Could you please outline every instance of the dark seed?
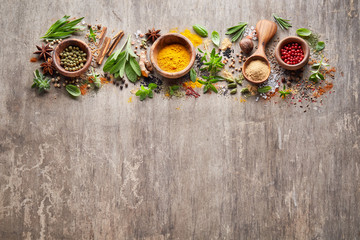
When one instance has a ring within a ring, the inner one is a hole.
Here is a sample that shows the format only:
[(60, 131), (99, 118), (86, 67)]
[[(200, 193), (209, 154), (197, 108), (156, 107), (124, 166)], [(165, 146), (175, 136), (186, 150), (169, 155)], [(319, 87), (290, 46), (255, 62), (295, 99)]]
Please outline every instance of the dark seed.
[(127, 82), (125, 85), (126, 89), (128, 86)]

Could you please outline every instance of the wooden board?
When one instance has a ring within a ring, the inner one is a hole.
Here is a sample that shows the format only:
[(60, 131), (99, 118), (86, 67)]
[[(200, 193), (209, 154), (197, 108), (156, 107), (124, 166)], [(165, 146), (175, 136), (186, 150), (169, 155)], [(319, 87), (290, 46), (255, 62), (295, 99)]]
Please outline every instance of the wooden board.
[[(0, 40), (1, 85), (0, 94), (0, 239), (360, 239), (360, 171), (359, 38), (359, 1), (288, 1), (194, 1), (190, 0), (88, 1), (14, 1), (4, 0), (0, 7), (2, 36)], [(334, 92), (323, 97), (323, 105), (311, 105), (308, 111), (279, 102), (249, 100), (240, 103), (239, 97), (204, 95), (197, 99), (166, 99), (157, 94), (152, 100), (141, 102), (131, 93), (132, 86), (122, 91), (112, 85), (105, 86), (97, 93), (73, 100), (65, 92), (52, 88), (49, 94), (40, 97), (30, 88), (36, 64), (29, 62), (39, 38), (54, 21), (66, 14), (73, 16), (85, 16), (86, 22), (108, 26), (108, 33), (122, 29), (127, 34), (154, 27), (166, 32), (175, 27), (182, 30), (196, 24), (205, 25), (209, 31), (217, 30), (224, 38), (225, 28), (244, 20), (254, 27), (259, 19), (270, 19), (273, 12), (291, 19), (294, 26), (289, 32), (279, 30), (276, 36), (295, 35), (296, 28), (309, 27), (319, 33), (326, 44), (326, 54), (337, 69)]]

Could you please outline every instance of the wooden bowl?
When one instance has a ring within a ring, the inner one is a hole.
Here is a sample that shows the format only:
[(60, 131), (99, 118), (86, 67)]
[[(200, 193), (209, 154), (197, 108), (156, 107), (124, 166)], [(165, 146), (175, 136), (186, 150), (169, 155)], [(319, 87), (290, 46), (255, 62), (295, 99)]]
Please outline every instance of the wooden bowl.
[[(53, 58), (55, 67), (60, 74), (69, 77), (77, 77), (81, 75), (87, 71), (91, 64), (92, 56), (91, 50), (90, 49), (86, 43), (80, 40), (76, 39), (67, 39), (58, 44), (53, 53)], [(79, 70), (75, 71), (68, 71), (63, 68), (60, 64), (60, 53), (67, 47), (71, 45), (72, 46), (76, 46), (78, 47), (87, 54), (87, 58), (85, 63), (83, 67)]]
[[(275, 57), (280, 66), (288, 70), (296, 70), (301, 68), (306, 65), (309, 59), (310, 53), (310, 48), (307, 42), (303, 39), (299, 37), (295, 36), (290, 36), (281, 40), (277, 45), (275, 49)], [(293, 43), (294, 42), (300, 44), (303, 50), (304, 54), (304, 58), (300, 63), (293, 65), (288, 64), (284, 62), (281, 58), (281, 50), (285, 45), (289, 43)]]
[[(179, 78), (183, 76), (189, 72), (193, 65), (195, 61), (195, 58), (196, 52), (194, 47), (190, 40), (182, 35), (177, 33), (171, 33), (163, 35), (154, 42), (150, 50), (150, 59), (151, 63), (158, 73), (163, 77), (172, 79)], [(159, 51), (165, 47), (166, 46), (171, 44), (180, 44), (184, 46), (189, 53), (191, 57), (190, 56), (190, 61), (187, 67), (182, 70), (178, 72), (167, 72), (163, 70), (158, 66), (158, 62), (157, 59)]]
[[(268, 60), (262, 56), (258, 55), (254, 55), (250, 57), (246, 60), (246, 61), (243, 66), (243, 72), (242, 70), (243, 75), (247, 81), (248, 81), (254, 84), (260, 84), (265, 82), (269, 77), (271, 72), (271, 68), (270, 64)], [(260, 60), (266, 63), (269, 69), (269, 72), (267, 76), (263, 79), (259, 81), (255, 81), (251, 79), (251, 78), (246, 75), (246, 70), (245, 70), (247, 67), (253, 60)]]

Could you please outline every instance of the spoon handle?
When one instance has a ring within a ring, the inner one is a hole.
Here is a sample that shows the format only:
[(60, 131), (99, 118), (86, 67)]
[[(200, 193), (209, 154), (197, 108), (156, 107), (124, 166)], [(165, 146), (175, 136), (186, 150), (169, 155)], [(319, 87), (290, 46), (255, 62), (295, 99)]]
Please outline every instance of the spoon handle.
[(258, 38), (258, 48), (256, 52), (256, 54), (262, 56), (266, 58), (265, 51), (266, 44), (267, 44), (270, 39), (274, 36), (277, 31), (277, 27), (276, 23), (268, 20), (260, 20), (256, 25), (256, 30)]

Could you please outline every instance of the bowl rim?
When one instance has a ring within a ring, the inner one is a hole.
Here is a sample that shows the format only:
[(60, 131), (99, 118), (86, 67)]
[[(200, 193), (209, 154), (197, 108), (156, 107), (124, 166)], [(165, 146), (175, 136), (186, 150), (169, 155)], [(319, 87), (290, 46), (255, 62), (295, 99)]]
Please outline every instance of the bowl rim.
[[(162, 74), (169, 75), (163, 77), (172, 78), (179, 78), (189, 72), (192, 66), (194, 65), (195, 61), (196, 54), (194, 54), (195, 52), (195, 48), (191, 41), (186, 37), (178, 33), (166, 33), (158, 38), (153, 44), (151, 47), (150, 52), (150, 60), (155, 69), (162, 75)], [(182, 39), (188, 44), (190, 48), (185, 47), (186, 49), (190, 51), (190, 61), (188, 65), (183, 69), (181, 71), (175, 72), (169, 72), (161, 69), (155, 61), (152, 61), (152, 57), (155, 49), (158, 45), (159, 42), (165, 38), (170, 37), (170, 36), (174, 36)]]
[[(92, 54), (89, 46), (84, 41), (74, 38), (70, 38), (60, 42), (56, 47), (53, 52), (53, 61), (56, 68), (58, 72), (62, 75), (70, 77), (74, 77), (79, 76), (85, 72), (86, 72), (89, 67), (90, 67), (92, 59)], [(63, 68), (58, 60), (57, 56), (58, 56), (60, 60), (60, 54), (59, 50), (62, 45), (69, 43), (70, 42), (72, 43), (69, 45), (75, 45), (80, 46), (78, 45), (83, 45), (86, 50), (87, 57), (84, 66), (80, 69), (76, 71), (68, 71)]]
[[(275, 54), (278, 54), (278, 57), (276, 57), (277, 61), (281, 64), (288, 67), (295, 68), (301, 67), (305, 65), (304, 63), (307, 62), (310, 54), (309, 47), (308, 43), (303, 39), (297, 36), (288, 36), (279, 41), (275, 49)], [(285, 63), (281, 58), (281, 53), (280, 51), (282, 47), (286, 44), (290, 42), (290, 41), (297, 42), (295, 43), (300, 43), (303, 49), (304, 53), (304, 57), (302, 61), (297, 64), (293, 64), (295, 65)], [(305, 48), (303, 47), (306, 46)]]

